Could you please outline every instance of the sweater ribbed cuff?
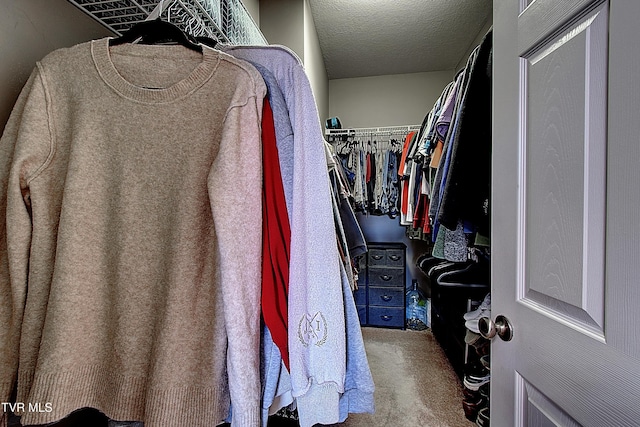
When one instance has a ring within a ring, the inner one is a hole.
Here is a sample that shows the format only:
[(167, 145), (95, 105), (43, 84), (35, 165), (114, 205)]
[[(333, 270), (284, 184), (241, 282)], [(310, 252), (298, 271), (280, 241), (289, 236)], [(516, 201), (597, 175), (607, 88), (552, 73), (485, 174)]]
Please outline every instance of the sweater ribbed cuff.
[[(3, 381), (5, 382), (0, 382), (0, 402), (9, 402), (9, 398), (11, 397), (11, 392), (13, 389), (13, 382)], [(9, 414), (5, 411), (3, 406), (0, 410), (0, 427), (6, 427), (9, 423)]]
[(256, 403), (255, 407), (248, 410), (242, 411), (237, 411), (234, 407), (232, 415), (231, 427), (259, 427), (261, 424), (261, 412), (260, 405)]
[[(9, 382), (0, 382), (0, 402), (10, 402), (11, 393), (13, 389), (13, 381)], [(7, 427), (8, 423), (8, 419), (9, 417), (7, 412), (5, 412), (4, 407), (0, 407), (0, 427)]]
[[(9, 402), (10, 396), (11, 398), (11, 393), (13, 389), (14, 383), (13, 381), (0, 381), (0, 402)], [(2, 413), (4, 412), (0, 412), (0, 416)]]
[(322, 384), (320, 385), (312, 384), (307, 393), (302, 396), (297, 397), (297, 403), (300, 427), (310, 427), (316, 424), (333, 424), (338, 423), (340, 418), (339, 401), (340, 394), (334, 384)]

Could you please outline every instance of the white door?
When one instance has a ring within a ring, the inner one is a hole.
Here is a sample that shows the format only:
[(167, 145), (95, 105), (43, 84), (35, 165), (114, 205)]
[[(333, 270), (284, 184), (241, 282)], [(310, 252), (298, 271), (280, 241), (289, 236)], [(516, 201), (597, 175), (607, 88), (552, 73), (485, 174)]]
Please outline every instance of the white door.
[(491, 427), (548, 426), (640, 426), (640, 0), (494, 0), (493, 185), (492, 216), (492, 314), (505, 316), (513, 326), (513, 339), (507, 342), (495, 337), (492, 343)]

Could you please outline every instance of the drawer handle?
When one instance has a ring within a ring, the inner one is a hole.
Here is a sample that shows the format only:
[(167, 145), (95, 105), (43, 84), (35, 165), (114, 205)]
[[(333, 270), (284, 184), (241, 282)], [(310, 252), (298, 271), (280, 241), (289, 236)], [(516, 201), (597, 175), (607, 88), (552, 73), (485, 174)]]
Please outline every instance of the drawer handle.
[(387, 321), (388, 321), (392, 320), (393, 316), (387, 315), (384, 315), (380, 316), (382, 320)]
[(398, 261), (401, 257), (397, 255), (389, 255), (389, 258), (394, 261)]
[(393, 277), (394, 276), (385, 275), (381, 275), (380, 278), (385, 281), (388, 281), (392, 279)]
[(383, 256), (381, 255), (372, 255), (372, 258), (376, 260), (379, 260), (383, 258)]
[(393, 298), (393, 296), (385, 295), (383, 295), (379, 297), (383, 300), (383, 301), (388, 302), (392, 300)]

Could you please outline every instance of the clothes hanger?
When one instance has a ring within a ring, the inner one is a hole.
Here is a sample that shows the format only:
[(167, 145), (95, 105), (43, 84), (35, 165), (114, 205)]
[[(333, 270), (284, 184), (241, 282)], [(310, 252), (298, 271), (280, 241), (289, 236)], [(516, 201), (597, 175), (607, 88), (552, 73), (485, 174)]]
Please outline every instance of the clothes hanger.
[(437, 283), (442, 286), (456, 287), (465, 287), (469, 288), (478, 287), (490, 287), (490, 277), (491, 273), (490, 268), (490, 261), (484, 260), (480, 260), (477, 262), (469, 261), (468, 264), (464, 268), (448, 271), (440, 275), (437, 279)]
[(144, 44), (152, 44), (175, 43), (179, 44), (197, 52), (202, 53), (202, 46), (198, 44), (188, 35), (175, 25), (159, 19), (140, 22), (136, 24), (119, 37), (110, 39), (109, 45), (114, 46), (129, 43), (133, 43), (139, 40)]
[(199, 43), (212, 48), (216, 48), (217, 44), (218, 44), (218, 40), (214, 39), (214, 38), (202, 36), (195, 37), (195, 39), (198, 43)]

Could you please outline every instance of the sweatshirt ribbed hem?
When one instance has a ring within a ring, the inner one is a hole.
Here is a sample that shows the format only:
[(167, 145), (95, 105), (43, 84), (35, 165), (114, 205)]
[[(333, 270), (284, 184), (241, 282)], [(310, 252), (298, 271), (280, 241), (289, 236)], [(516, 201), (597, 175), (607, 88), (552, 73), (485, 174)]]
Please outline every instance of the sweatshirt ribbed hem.
[(339, 401), (340, 394), (334, 385), (330, 384), (325, 384), (319, 385), (313, 383), (305, 395), (297, 397), (297, 404), (299, 417), (300, 427), (310, 427), (316, 424), (333, 424), (338, 423), (340, 418)]
[(259, 407), (260, 406), (259, 402), (256, 402), (255, 409), (253, 408), (249, 410), (241, 412), (236, 412), (234, 409), (232, 416), (231, 427), (257, 427), (261, 425), (261, 411)]
[(340, 399), (340, 423), (345, 421), (350, 413), (375, 413), (375, 406), (374, 393), (357, 389), (353, 389), (345, 392)]
[[(16, 415), (22, 415), (22, 423), (26, 425), (50, 423), (63, 418), (75, 410), (85, 407), (96, 408), (112, 419), (143, 421), (146, 427), (207, 427), (221, 423), (227, 414), (230, 404), (228, 393), (211, 387), (181, 386), (160, 389), (146, 388), (147, 378), (115, 375), (97, 367), (83, 367), (62, 373), (36, 375), (30, 388), (28, 403), (37, 404), (41, 407), (50, 404), (50, 412), (25, 411)], [(29, 378), (30, 374), (24, 372), (20, 380)], [(260, 411), (258, 403), (256, 410)]]

